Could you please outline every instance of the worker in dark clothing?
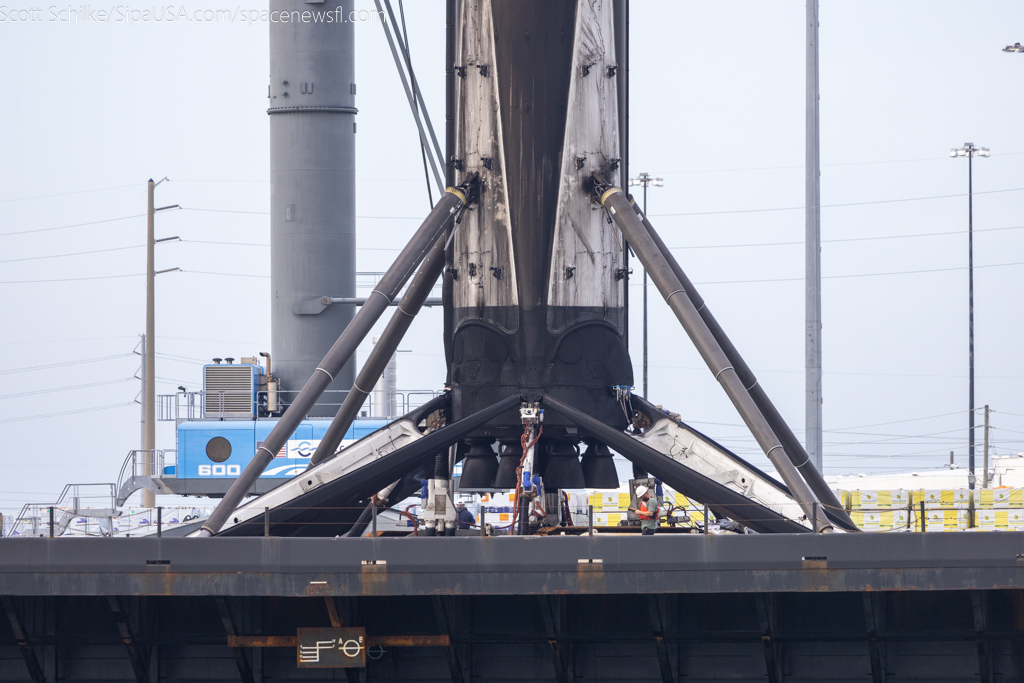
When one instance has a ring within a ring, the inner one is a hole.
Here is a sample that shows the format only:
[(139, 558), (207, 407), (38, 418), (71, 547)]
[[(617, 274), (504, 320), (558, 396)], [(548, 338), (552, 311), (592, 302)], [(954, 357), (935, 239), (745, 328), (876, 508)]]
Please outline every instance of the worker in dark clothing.
[(468, 510), (463, 502), (458, 502), (457, 506), (458, 529), (470, 529), (475, 522), (476, 521), (474, 515)]
[(642, 485), (636, 487), (635, 491), (638, 503), (638, 509), (629, 508), (635, 512), (641, 521), (641, 525), (642, 535), (654, 535), (658, 527), (658, 511), (657, 500), (649, 495), (649, 491), (647, 487)]

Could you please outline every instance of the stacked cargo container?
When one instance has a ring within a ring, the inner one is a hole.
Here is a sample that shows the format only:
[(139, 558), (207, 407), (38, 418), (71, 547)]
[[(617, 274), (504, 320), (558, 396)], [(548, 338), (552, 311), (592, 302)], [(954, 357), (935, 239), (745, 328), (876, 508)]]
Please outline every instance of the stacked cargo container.
[(838, 490), (837, 495), (855, 522), (863, 531), (874, 532), (922, 531), (922, 513), (925, 530), (931, 532), (943, 531), (988, 530), (1024, 530), (1024, 488), (977, 489), (954, 488), (940, 489)]

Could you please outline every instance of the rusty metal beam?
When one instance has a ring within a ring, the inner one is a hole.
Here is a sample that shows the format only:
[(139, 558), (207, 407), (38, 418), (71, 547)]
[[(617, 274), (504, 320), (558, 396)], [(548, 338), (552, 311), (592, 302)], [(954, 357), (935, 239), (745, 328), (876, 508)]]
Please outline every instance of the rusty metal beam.
[(337, 606), (334, 600), (333, 596), (325, 596), (325, 602), (332, 627), (336, 628), (340, 628), (343, 626), (343, 622), (337, 609)]
[(551, 659), (555, 673), (557, 683), (569, 683), (569, 678), (565, 660), (565, 654), (559, 641), (559, 631), (549, 597), (542, 595), (537, 597), (547, 640), (551, 655)]
[[(448, 635), (402, 635), (380, 636), (367, 635), (366, 642), (367, 647), (381, 646), (386, 647), (447, 647), (451, 644)], [(270, 647), (293, 648), (297, 646), (297, 636), (250, 636), (228, 635), (227, 640), (228, 647)]]
[(975, 630), (977, 635), (977, 646), (979, 665), (980, 683), (992, 683), (993, 677), (992, 657), (991, 644), (987, 637), (988, 625), (988, 594), (984, 591), (974, 590), (971, 594)]
[(445, 653), (453, 683), (464, 683), (464, 678), (460, 664), (458, 660), (457, 652), (451, 642), (452, 635), (450, 621), (447, 616), (443, 599), (439, 596), (435, 595), (431, 597), (435, 614), (438, 624), (443, 633), (447, 635), (449, 642), (448, 647), (445, 648)]
[(885, 675), (881, 647), (878, 640), (880, 608), (879, 610), (880, 595), (876, 593), (864, 593), (862, 596), (865, 624), (868, 640), (868, 648), (872, 679), (872, 683), (885, 683)]
[[(226, 598), (219, 596), (214, 599), (225, 630), (229, 637), (238, 635), (238, 630)], [(243, 683), (254, 683), (254, 679), (251, 667), (243, 647), (231, 647), (233, 654), (240, 677)]]
[(773, 613), (770, 594), (758, 593), (753, 596), (758, 617), (764, 653), (768, 683), (782, 683), (782, 678), (778, 643), (772, 641), (772, 619)]
[(126, 648), (128, 656), (134, 672), (137, 683), (149, 683), (148, 664), (144, 655), (137, 642), (127, 621), (127, 617), (117, 596), (108, 596), (107, 600), (122, 641)]
[(658, 601), (659, 595), (647, 595), (647, 605), (654, 639), (663, 683), (675, 683), (673, 675), (667, 646), (664, 637), (664, 625)]
[(20, 618), (10, 596), (0, 596), (9, 622), (20, 650), (30, 677), (33, 683), (45, 683), (45, 677), (36, 655), (32, 644), (25, 632)]
[[(343, 627), (344, 621), (338, 609), (334, 597), (329, 595), (324, 597), (329, 617), (332, 627), (337, 628)], [(357, 669), (345, 669), (346, 679), (349, 683), (359, 683), (359, 675)]]

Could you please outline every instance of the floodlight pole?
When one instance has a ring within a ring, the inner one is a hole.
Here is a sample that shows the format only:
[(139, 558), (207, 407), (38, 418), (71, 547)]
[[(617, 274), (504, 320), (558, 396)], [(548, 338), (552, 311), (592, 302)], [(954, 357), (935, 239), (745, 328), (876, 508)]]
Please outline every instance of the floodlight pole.
[[(645, 399), (650, 397), (649, 391), (648, 372), (648, 274), (646, 268), (643, 268), (643, 273), (642, 284), (643, 288), (642, 307), (643, 318), (642, 322), (643, 326), (642, 334), (643, 356), (642, 360), (643, 364), (642, 371), (643, 393)], [(643, 188), (643, 210), (645, 215), (647, 215), (647, 190), (648, 184), (644, 181)]]
[[(643, 396), (649, 399), (648, 382), (648, 275), (645, 267), (643, 273), (642, 312), (643, 327), (642, 332), (642, 378)], [(663, 179), (654, 177), (644, 171), (636, 177), (629, 179), (629, 186), (643, 186), (643, 213), (647, 216), (647, 188), (652, 185), (658, 187), (663, 186)]]
[(969, 273), (969, 488), (974, 489), (976, 480), (975, 471), (975, 383), (974, 360), (974, 312), (973, 249), (973, 188), (972, 171), (973, 153), (968, 153), (969, 179), (969, 229), (968, 233)]
[(818, 0), (806, 0), (806, 61), (805, 182), (805, 313), (806, 325), (805, 348), (805, 442), (807, 454), (818, 472), (823, 473), (822, 404), (822, 354), (820, 192), (818, 29)]
[(973, 156), (978, 155), (986, 158), (990, 153), (988, 148), (978, 147), (968, 141), (963, 147), (951, 149), (950, 157), (968, 157), (968, 206), (969, 210), (968, 223), (968, 238), (969, 312), (969, 439), (968, 447), (969, 489), (975, 489), (975, 408), (974, 349), (974, 317), (973, 244)]

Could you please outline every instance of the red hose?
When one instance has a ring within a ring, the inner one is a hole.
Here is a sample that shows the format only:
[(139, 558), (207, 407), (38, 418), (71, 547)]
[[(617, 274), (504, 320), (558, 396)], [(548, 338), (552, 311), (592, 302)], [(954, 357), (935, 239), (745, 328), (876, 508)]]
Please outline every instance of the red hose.
[(411, 515), (408, 511), (411, 508), (416, 506), (418, 504), (414, 504), (407, 506), (406, 510), (399, 511), (401, 515), (403, 515), (408, 518), (413, 522), (414, 526), (414, 536), (418, 537), (418, 519)]

